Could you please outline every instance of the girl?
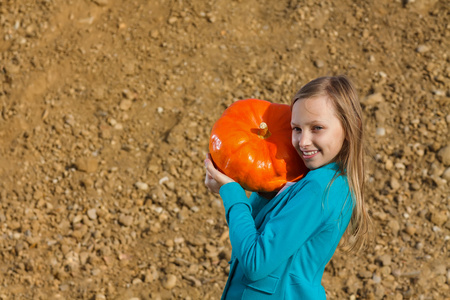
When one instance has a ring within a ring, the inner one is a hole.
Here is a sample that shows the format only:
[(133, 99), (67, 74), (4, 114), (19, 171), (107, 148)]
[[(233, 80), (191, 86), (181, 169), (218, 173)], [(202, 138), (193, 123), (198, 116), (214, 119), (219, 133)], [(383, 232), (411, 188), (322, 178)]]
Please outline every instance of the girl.
[(219, 193), (223, 200), (232, 248), (232, 257), (229, 277), (221, 299), (326, 299), (325, 291), (321, 284), (324, 268), (331, 258), (342, 237), (352, 249), (359, 249), (365, 242), (369, 218), (364, 206), (364, 164), (362, 112), (355, 88), (345, 76), (318, 78), (303, 86), (293, 99), (291, 109), (292, 144), (310, 170), (308, 174), (298, 182), (286, 186), (271, 201), (253, 192), (249, 199), (240, 185), (216, 169), (209, 158), (205, 159), (206, 173), (205, 184), (212, 192)]

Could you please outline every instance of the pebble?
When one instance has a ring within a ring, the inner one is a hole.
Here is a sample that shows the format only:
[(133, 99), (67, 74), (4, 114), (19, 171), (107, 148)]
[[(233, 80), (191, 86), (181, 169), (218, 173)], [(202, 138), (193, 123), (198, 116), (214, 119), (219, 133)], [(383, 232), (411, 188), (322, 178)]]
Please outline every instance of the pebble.
[(373, 282), (376, 284), (382, 283), (381, 282), (381, 277), (379, 275), (375, 274), (374, 274), (372, 278)]
[(371, 272), (367, 270), (361, 270), (358, 272), (358, 276), (361, 278), (366, 278), (364, 279), (372, 278), (373, 275), (372, 272)]
[(376, 128), (376, 135), (379, 136), (385, 136), (386, 134), (386, 129), (383, 127), (378, 127), (380, 128)]
[(177, 283), (177, 278), (176, 276), (172, 274), (168, 274), (163, 280), (162, 282), (162, 286), (166, 289), (171, 289), (175, 287)]
[(450, 167), (448, 168), (443, 172), (442, 177), (444, 179), (448, 182), (450, 182)]
[(178, 20), (178, 18), (176, 17), (171, 17), (168, 19), (168, 23), (172, 25), (173, 24), (177, 22)]
[(439, 150), (439, 151), (437, 154), (438, 159), (447, 167), (450, 166), (450, 145), (448, 145)]
[(408, 225), (407, 227), (406, 225), (405, 232), (411, 236), (412, 236), (416, 233), (417, 229), (413, 226), (412, 225)]
[(119, 105), (119, 107), (122, 111), (126, 111), (130, 109), (132, 105), (132, 101), (128, 99), (122, 99)]
[(158, 38), (159, 34), (159, 31), (156, 29), (152, 29), (150, 32), (150, 36), (154, 39)]
[(119, 223), (124, 226), (128, 227), (132, 225), (133, 223), (133, 217), (129, 215), (121, 214), (119, 217)]
[(94, 220), (98, 219), (97, 218), (97, 211), (94, 207), (93, 209), (89, 209), (87, 212), (87, 214), (89, 218), (89, 219)]
[(428, 46), (426, 45), (422, 45), (424, 44), (420, 45), (416, 48), (416, 51), (419, 53), (424, 53), (429, 51), (430, 50)]
[(381, 103), (384, 102), (384, 99), (381, 93), (375, 93), (370, 95), (369, 95), (362, 99), (361, 102), (364, 106), (376, 106), (376, 105)]
[(401, 186), (400, 182), (394, 177), (392, 177), (390, 181), (390, 185), (391, 187), (394, 191), (399, 189)]
[(314, 65), (318, 68), (323, 68), (325, 64), (324, 61), (319, 59), (320, 60), (315, 60)]
[(75, 164), (77, 170), (88, 173), (93, 173), (97, 171), (98, 165), (98, 159), (91, 157), (86, 157), (82, 158), (78, 158)]
[(431, 222), (438, 226), (442, 226), (447, 220), (448, 219), (447, 215), (445, 211), (436, 211), (431, 214)]
[(392, 220), (389, 221), (387, 225), (388, 227), (394, 235), (397, 235), (399, 230), (400, 230), (400, 223), (399, 225), (398, 221), (392, 219)]
[(147, 183), (141, 182), (136, 182), (135, 184), (136, 188), (140, 190), (145, 191), (149, 189), (149, 185)]
[(380, 256), (375, 260), (379, 262), (380, 262), (382, 266), (387, 266), (391, 265), (392, 259), (391, 255), (385, 254)]

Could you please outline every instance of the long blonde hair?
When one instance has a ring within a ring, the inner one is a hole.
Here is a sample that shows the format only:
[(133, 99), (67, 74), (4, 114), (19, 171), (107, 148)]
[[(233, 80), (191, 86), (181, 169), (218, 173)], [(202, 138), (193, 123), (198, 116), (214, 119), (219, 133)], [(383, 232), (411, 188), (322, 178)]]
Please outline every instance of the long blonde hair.
[(354, 207), (350, 222), (343, 236), (344, 246), (350, 251), (356, 251), (362, 248), (367, 242), (368, 231), (370, 226), (370, 219), (365, 206), (364, 196), (365, 188), (365, 163), (364, 132), (362, 111), (357, 93), (355, 88), (351, 81), (344, 75), (338, 76), (320, 77), (309, 82), (298, 91), (293, 98), (291, 106), (297, 101), (301, 99), (314, 98), (320, 96), (326, 96), (333, 103), (337, 116), (340, 120), (345, 132), (346, 137), (341, 150), (336, 157), (335, 160), (339, 167), (339, 175), (346, 175)]

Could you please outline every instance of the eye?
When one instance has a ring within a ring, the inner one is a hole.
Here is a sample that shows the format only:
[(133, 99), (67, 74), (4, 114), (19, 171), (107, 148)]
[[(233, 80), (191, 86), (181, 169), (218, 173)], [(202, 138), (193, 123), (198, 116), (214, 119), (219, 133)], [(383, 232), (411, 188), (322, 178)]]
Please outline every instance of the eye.
[(323, 127), (321, 126), (314, 126), (313, 129), (315, 131), (319, 131), (323, 129)]
[(292, 131), (299, 132), (301, 132), (301, 128), (297, 127), (292, 127)]

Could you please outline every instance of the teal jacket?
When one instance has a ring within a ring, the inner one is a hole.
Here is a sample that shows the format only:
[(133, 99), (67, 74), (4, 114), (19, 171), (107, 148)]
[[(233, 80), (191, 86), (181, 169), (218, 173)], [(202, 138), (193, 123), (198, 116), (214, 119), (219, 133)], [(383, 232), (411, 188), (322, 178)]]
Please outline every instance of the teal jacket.
[(331, 258), (351, 218), (353, 207), (346, 176), (337, 176), (337, 164), (329, 164), (318, 169), (312, 170), (300, 181), (285, 189), (271, 200), (267, 200), (256, 193), (247, 198), (245, 191), (238, 183), (229, 183), (221, 187), (220, 194), (223, 200), (232, 248), (232, 257), (228, 280), (221, 299), (310, 299), (315, 300), (326, 299), (325, 289), (320, 285), (325, 267)]

